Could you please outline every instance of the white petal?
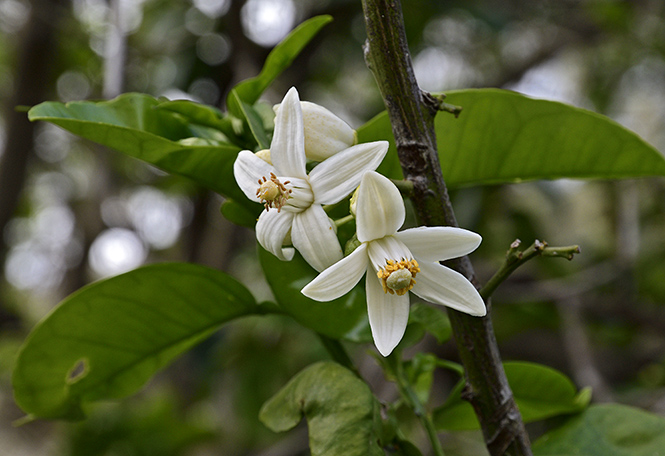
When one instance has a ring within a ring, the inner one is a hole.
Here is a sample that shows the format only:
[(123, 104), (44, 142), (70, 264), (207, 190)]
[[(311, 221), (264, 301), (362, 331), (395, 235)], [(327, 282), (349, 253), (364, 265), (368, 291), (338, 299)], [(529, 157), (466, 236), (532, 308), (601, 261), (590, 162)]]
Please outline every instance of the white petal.
[(246, 150), (239, 153), (233, 165), (234, 175), (238, 184), (241, 189), (250, 200), (258, 202), (260, 201), (256, 194), (256, 192), (259, 187), (258, 180), (263, 177), (270, 178), (270, 173), (275, 171), (273, 167), (250, 151)]
[(341, 297), (350, 291), (360, 280), (367, 270), (368, 263), (367, 252), (367, 244), (362, 244), (349, 255), (323, 271), (313, 280), (302, 289), (302, 293), (309, 298), (319, 301), (329, 301)]
[(369, 242), (368, 255), (374, 270), (376, 272), (385, 267), (387, 263), (386, 260), (392, 260), (398, 262), (402, 260), (412, 260), (414, 257), (405, 244), (403, 243), (394, 236), (387, 236), (381, 239)]
[(335, 232), (327, 215), (320, 205), (314, 204), (304, 211), (295, 214), (292, 227), (292, 239), (293, 245), (301, 254), (306, 261), (315, 269), (320, 272), (340, 260), (343, 256), (341, 248)]
[(357, 238), (360, 242), (364, 242), (379, 239), (385, 236), (394, 234), (403, 224), (405, 217), (405, 209), (403, 200), (397, 187), (387, 178), (373, 171), (369, 171), (364, 174), (359, 189), (356, 210)]
[(317, 161), (322, 161), (348, 148), (357, 142), (357, 137), (355, 131), (345, 122), (327, 109), (314, 103), (303, 101), (301, 104), (303, 118), (305, 141), (305, 150), (307, 158)]
[(283, 261), (290, 261), (293, 257), (294, 253), (294, 249), (290, 247), (283, 248), (284, 240), (291, 228), (294, 216), (293, 213), (283, 211), (279, 212), (275, 209), (269, 209), (271, 210), (262, 212), (256, 225), (256, 232), (257, 240), (262, 247), (269, 251)]
[(409, 297), (408, 293), (401, 296), (385, 293), (382, 288), (380, 281), (375, 275), (367, 273), (366, 282), (366, 290), (369, 321), (371, 330), (376, 347), (383, 356), (388, 356), (402, 339), (407, 325), (409, 312)]
[(363, 174), (367, 171), (376, 169), (384, 158), (388, 148), (388, 141), (377, 141), (357, 145), (340, 152), (316, 166), (309, 174), (309, 181), (317, 204), (335, 204), (350, 194), (360, 183)]
[(438, 263), (424, 263), (419, 263), (421, 272), (416, 275), (416, 283), (411, 291), (423, 299), (433, 303), (443, 305), (474, 316), (484, 316), (486, 312), (486, 307), (476, 288), (461, 274)]
[(270, 152), (271, 160), (278, 174), (306, 179), (304, 139), (304, 133), (302, 115), (298, 94), (295, 88), (291, 88), (287, 93), (281, 104), (275, 119), (275, 125), (273, 138), (271, 143)]
[(459, 228), (438, 226), (439, 227), (419, 227), (405, 230), (394, 235), (405, 244), (418, 261), (429, 262), (433, 262), (442, 261), (463, 256), (475, 250), (480, 244), (482, 239), (480, 235), (471, 231)]

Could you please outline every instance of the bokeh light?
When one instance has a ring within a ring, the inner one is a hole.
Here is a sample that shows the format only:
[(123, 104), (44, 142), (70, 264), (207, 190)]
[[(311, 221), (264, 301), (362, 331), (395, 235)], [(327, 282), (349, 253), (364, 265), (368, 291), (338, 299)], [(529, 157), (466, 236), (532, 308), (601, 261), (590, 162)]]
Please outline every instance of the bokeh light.
[(102, 232), (93, 242), (90, 248), (88, 257), (90, 266), (95, 274), (100, 277), (106, 277), (116, 275), (139, 267), (147, 259), (147, 250), (138, 235), (134, 232), (128, 229), (122, 228), (111, 228)]
[(296, 13), (295, 6), (291, 0), (248, 0), (242, 9), (241, 14), (242, 23), (245, 33), (251, 40), (264, 47), (270, 47), (276, 44), (290, 32), (294, 25)]

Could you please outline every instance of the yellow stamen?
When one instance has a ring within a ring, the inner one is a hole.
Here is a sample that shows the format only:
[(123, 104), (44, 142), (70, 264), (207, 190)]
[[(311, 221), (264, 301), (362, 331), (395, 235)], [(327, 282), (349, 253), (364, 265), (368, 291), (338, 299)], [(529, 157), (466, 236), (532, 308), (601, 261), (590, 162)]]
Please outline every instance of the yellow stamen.
[(398, 262), (394, 260), (386, 260), (386, 266), (382, 268), (377, 272), (377, 276), (381, 281), (384, 293), (396, 294), (400, 296), (405, 294), (412, 289), (416, 282), (415, 277), (420, 270), (418, 263), (415, 259), (409, 260), (402, 259)]
[(265, 176), (258, 180), (259, 186), (256, 192), (257, 197), (259, 198), (264, 205), (267, 211), (271, 208), (276, 208), (279, 213), (284, 205), (285, 205), (290, 196), (292, 190), (285, 187), (290, 181), (286, 181), (282, 184), (273, 172), (271, 172), (269, 181)]

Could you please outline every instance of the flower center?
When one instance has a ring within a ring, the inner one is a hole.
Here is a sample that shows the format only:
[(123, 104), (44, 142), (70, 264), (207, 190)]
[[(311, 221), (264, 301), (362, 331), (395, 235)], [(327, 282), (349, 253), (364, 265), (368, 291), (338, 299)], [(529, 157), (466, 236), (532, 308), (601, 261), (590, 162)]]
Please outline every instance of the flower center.
[(400, 296), (408, 292), (416, 284), (415, 277), (420, 270), (417, 261), (414, 259), (408, 261), (403, 259), (398, 262), (394, 260), (386, 260), (386, 266), (380, 269), (377, 273), (378, 278), (381, 279), (383, 289), (385, 293), (396, 294)]
[(265, 206), (267, 212), (270, 208), (276, 208), (279, 213), (284, 205), (285, 205), (291, 194), (292, 190), (285, 187), (290, 181), (286, 181), (282, 184), (274, 173), (270, 172), (270, 179), (268, 179), (264, 176), (258, 180), (259, 185), (260, 185), (256, 192), (257, 196)]

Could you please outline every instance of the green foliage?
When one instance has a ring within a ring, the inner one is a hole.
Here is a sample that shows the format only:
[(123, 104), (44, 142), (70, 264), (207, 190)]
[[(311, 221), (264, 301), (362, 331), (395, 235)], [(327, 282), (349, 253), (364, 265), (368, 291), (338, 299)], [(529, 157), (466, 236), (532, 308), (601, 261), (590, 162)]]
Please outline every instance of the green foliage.
[(585, 412), (570, 420), (560, 428), (548, 433), (535, 442), (533, 446), (534, 456), (564, 456), (573, 455), (596, 456), (644, 456), (661, 455), (665, 446), (665, 418), (628, 406), (616, 404), (597, 404), (589, 407)]
[(232, 91), (230, 95), (235, 102), (243, 117), (247, 122), (249, 128), (260, 150), (261, 149), (270, 149), (270, 141), (265, 130), (262, 120), (257, 112), (247, 103), (246, 103), (241, 99), (236, 91)]
[[(524, 362), (505, 362), (504, 366), (507, 378), (525, 423), (538, 421), (558, 415), (576, 413), (583, 411), (590, 401), (590, 390), (585, 389), (578, 392), (573, 383), (563, 374), (549, 367), (537, 364)], [(451, 393), (447, 401), (439, 408), (434, 411), (434, 422), (438, 429), (453, 430), (465, 430), (478, 429), (479, 425), (471, 404), (461, 399), (460, 394), (464, 385), (462, 380)]]
[(264, 207), (256, 204), (248, 205), (239, 203), (231, 199), (226, 199), (221, 207), (221, 213), (226, 219), (238, 225), (250, 228), (254, 228), (257, 220)]
[(238, 317), (256, 312), (256, 303), (249, 291), (225, 273), (199, 265), (169, 263), (148, 266), (105, 280), (93, 283), (71, 295), (32, 330), (18, 356), (13, 378), (16, 402), (33, 417), (77, 419), (83, 418), (83, 404), (90, 401), (124, 397), (136, 391), (153, 375), (176, 357), (210, 335), (222, 324)]
[(233, 144), (207, 141), (195, 138), (195, 132), (185, 118), (171, 111), (156, 108), (161, 101), (147, 95), (130, 93), (122, 95), (113, 100), (100, 102), (72, 102), (65, 104), (54, 102), (46, 102), (33, 107), (28, 114), (31, 121), (44, 120), (59, 126), (75, 134), (144, 161), (170, 173), (189, 178), (203, 186), (224, 195), (246, 200), (232, 177), (232, 166), (240, 148)]
[(136, 403), (104, 404), (91, 412), (89, 418), (73, 426), (66, 455), (73, 456), (96, 456), (130, 450), (133, 456), (179, 456), (185, 454), (198, 445), (213, 442), (216, 437), (213, 426), (191, 416), (185, 417), (180, 413), (173, 391), (166, 390), (150, 396), (139, 398)]
[(451, 338), (452, 334), (452, 328), (448, 317), (443, 309), (422, 303), (416, 303), (411, 306), (409, 314), (409, 323), (422, 325), (427, 332), (433, 335), (440, 344), (445, 342)]
[(310, 447), (312, 456), (367, 456), (384, 454), (378, 445), (374, 422), (378, 411), (379, 405), (366, 384), (347, 369), (333, 362), (320, 362), (310, 366), (298, 374), (272, 398), (265, 404), (260, 413), (260, 420), (273, 431), (280, 432), (293, 429), (305, 415), (308, 423)]
[[(661, 153), (630, 131), (605, 116), (557, 102), (532, 99), (513, 92), (495, 89), (473, 89), (449, 92), (446, 101), (464, 108), (458, 119), (446, 113), (439, 113), (435, 120), (443, 176), (450, 187), (519, 182), (538, 179), (576, 178), (592, 178), (607, 179), (665, 175), (665, 161)], [(391, 128), (386, 113), (381, 113), (357, 131), (362, 141), (392, 138)], [(380, 170), (391, 177), (398, 178), (396, 153), (392, 141), (391, 150)]]
[(342, 338), (357, 342), (371, 340), (367, 318), (366, 301), (363, 281), (345, 296), (329, 302), (318, 302), (305, 297), (301, 292), (302, 288), (317, 276), (317, 272), (308, 265), (297, 252), (292, 261), (285, 262), (259, 247), (259, 260), (279, 306), (301, 324), (317, 332), (332, 338)]
[(256, 103), (260, 96), (283, 71), (290, 66), (293, 61), (300, 53), (307, 44), (319, 31), (323, 26), (332, 21), (332, 16), (322, 15), (309, 19), (298, 26), (270, 52), (259, 75), (255, 77), (244, 81), (235, 86), (227, 98), (227, 106), (230, 113), (239, 118), (243, 117), (243, 111), (239, 101), (252, 105)]

